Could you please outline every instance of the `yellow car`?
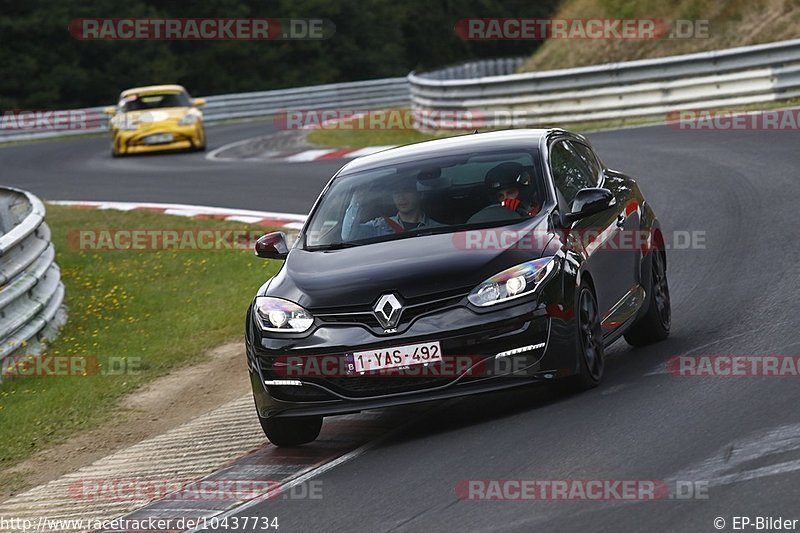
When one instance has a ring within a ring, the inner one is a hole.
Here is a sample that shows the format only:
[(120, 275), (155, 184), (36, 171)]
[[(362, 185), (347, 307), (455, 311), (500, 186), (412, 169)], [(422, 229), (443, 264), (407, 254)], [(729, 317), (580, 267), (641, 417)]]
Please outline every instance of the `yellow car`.
[(206, 102), (200, 98), (192, 99), (181, 85), (158, 85), (128, 89), (122, 92), (117, 105), (105, 108), (105, 113), (111, 116), (109, 123), (112, 139), (111, 155), (117, 157), (123, 155), (166, 150), (205, 150), (206, 140), (202, 114), (198, 108)]

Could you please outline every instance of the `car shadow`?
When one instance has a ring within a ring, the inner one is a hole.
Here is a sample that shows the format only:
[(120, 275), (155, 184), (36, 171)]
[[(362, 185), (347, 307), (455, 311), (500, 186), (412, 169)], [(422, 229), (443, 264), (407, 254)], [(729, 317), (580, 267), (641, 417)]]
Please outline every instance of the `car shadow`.
[[(629, 346), (621, 339), (608, 347), (604, 380), (597, 388), (581, 392), (574, 392), (559, 382), (533, 383), (501, 391), (485, 393), (454, 399), (431, 402), (432, 408), (401, 434), (394, 435), (381, 445), (388, 446), (496, 422), (526, 413), (534, 412), (565, 402), (588, 399), (603, 395), (605, 391), (641, 377), (643, 368), (650, 368), (664, 362), (675, 353), (675, 349), (669, 347), (670, 341), (646, 347), (636, 348)], [(398, 407), (390, 410), (400, 413), (407, 409), (410, 417), (414, 415), (408, 407)]]

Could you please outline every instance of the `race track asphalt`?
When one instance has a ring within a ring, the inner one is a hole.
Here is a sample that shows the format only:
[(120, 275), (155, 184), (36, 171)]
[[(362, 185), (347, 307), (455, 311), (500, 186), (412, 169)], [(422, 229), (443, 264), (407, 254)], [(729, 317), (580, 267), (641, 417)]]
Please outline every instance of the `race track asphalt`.
[[(672, 336), (658, 345), (634, 349), (621, 340), (610, 347), (604, 385), (581, 395), (565, 396), (540, 386), (441, 403), (400, 434), (392, 435), (356, 457), (321, 474), (323, 499), (274, 499), (238, 510), (238, 516), (278, 516), (281, 531), (694, 531), (715, 531), (714, 518), (723, 517), (730, 531), (734, 516), (800, 518), (800, 377), (679, 377), (664, 371), (665, 362), (675, 355), (799, 355), (800, 341), (798, 214), (800, 207), (800, 136), (799, 132), (684, 131), (660, 126), (595, 133), (588, 136), (606, 163), (636, 177), (667, 232), (702, 232), (704, 246), (669, 251), (668, 265), (673, 311)], [(0, 147), (2, 183), (26, 188), (46, 199), (146, 201), (186, 203), (304, 213), (341, 161), (302, 163), (212, 162), (200, 154), (180, 154), (111, 160), (105, 137)], [(585, 480), (657, 480), (672, 488), (681, 481), (707, 491), (707, 498), (646, 501), (475, 501), (458, 499), (455, 489), (459, 482), (478, 479)], [(270, 132), (269, 121), (209, 128), (210, 147)]]

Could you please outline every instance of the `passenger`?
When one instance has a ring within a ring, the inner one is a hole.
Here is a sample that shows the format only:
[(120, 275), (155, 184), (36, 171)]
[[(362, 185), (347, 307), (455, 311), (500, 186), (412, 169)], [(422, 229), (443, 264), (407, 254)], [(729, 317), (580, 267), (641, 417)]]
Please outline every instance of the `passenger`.
[(485, 179), (485, 185), (499, 204), (524, 217), (537, 215), (542, 206), (532, 201), (531, 176), (521, 164), (513, 162), (505, 162), (494, 167), (487, 172)]

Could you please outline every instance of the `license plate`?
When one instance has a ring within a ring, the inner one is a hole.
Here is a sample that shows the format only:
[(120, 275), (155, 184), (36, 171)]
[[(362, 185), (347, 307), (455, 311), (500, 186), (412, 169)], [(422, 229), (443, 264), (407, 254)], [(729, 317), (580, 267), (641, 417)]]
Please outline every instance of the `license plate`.
[(360, 373), (378, 370), (401, 368), (416, 365), (442, 361), (440, 342), (434, 342), (422, 343), (390, 348), (384, 348), (355, 352), (347, 354), (348, 368)]
[(173, 134), (158, 134), (156, 135), (151, 135), (144, 138), (143, 142), (147, 144), (158, 144), (171, 142), (173, 139)]

